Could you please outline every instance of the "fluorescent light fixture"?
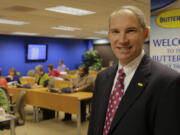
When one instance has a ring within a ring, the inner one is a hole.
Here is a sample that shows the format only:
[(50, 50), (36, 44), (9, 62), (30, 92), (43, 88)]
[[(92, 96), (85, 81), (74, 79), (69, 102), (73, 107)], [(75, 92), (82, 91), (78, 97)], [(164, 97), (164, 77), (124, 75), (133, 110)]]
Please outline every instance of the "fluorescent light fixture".
[(93, 33), (99, 34), (106, 35), (109, 33), (106, 31), (97, 31)]
[(64, 6), (56, 6), (58, 7), (45, 8), (45, 10), (51, 11), (55, 12), (68, 14), (80, 16), (92, 14), (95, 14), (97, 12), (94, 12), (86, 10), (75, 8)]
[(5, 24), (19, 25), (30, 24), (28, 22), (18, 21), (10, 20), (4, 19), (0, 19), (0, 23)]
[(87, 37), (87, 39), (101, 39), (98, 37)]
[(72, 35), (68, 35), (58, 34), (60, 35), (55, 35), (55, 37), (65, 37), (69, 38), (70, 37), (75, 37)]
[(40, 35), (38, 33), (34, 33), (22, 32), (14, 32), (11, 34), (20, 35), (32, 35), (30, 36), (36, 35)]
[(92, 41), (94, 42), (92, 43), (97, 44), (109, 44), (110, 43), (108, 39), (96, 39)]
[(61, 30), (70, 31), (81, 30), (81, 28), (73, 27), (61, 26), (57, 26), (59, 27), (52, 27), (52, 29), (56, 29)]

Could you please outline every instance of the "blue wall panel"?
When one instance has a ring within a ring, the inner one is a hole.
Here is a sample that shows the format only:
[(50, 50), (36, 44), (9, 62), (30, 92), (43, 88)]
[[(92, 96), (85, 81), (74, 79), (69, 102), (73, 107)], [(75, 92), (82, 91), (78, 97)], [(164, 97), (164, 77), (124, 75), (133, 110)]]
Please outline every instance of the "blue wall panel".
[[(3, 75), (6, 76), (8, 73), (9, 68), (13, 67), (17, 70), (15, 71), (21, 72), (21, 75), (26, 75), (27, 71), (30, 69), (34, 69), (36, 65), (41, 64), (44, 66), (45, 72), (48, 72), (47, 67), (48, 64), (53, 64), (56, 68), (58, 65), (58, 63), (61, 58), (67, 66), (72, 70), (73, 69), (77, 69), (80, 64), (81, 66), (82, 56), (86, 50), (90, 49), (92, 47), (92, 43), (90, 40), (70, 39), (49, 38), (39, 37), (32, 37), (16, 36), (12, 36), (0, 35), (0, 67), (3, 71)], [(25, 45), (28, 43), (44, 43), (48, 44), (48, 60), (45, 62), (36, 62), (26, 63), (25, 60)]]

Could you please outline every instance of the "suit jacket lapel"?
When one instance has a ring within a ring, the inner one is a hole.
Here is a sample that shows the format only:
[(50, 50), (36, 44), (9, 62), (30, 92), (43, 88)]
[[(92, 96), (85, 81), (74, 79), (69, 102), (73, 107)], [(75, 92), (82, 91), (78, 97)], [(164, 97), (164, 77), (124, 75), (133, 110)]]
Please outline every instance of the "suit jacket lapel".
[(145, 88), (148, 81), (148, 79), (147, 77), (150, 73), (150, 67), (149, 58), (146, 56), (145, 55), (141, 62), (134, 75), (126, 91), (126, 92), (123, 97), (121, 102), (120, 103), (116, 113), (113, 119), (109, 133), (113, 131), (113, 130), (120, 121), (125, 115), (128, 111), (129, 108), (134, 104)]

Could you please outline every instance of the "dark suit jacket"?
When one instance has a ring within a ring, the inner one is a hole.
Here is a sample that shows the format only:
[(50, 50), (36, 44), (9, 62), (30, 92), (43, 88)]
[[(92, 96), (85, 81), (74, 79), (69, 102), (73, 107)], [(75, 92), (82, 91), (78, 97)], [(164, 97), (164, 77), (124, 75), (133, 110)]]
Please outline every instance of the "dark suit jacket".
[[(180, 74), (173, 70), (151, 60), (148, 56), (144, 56), (133, 77), (120, 103), (117, 111), (112, 122), (110, 130), (108, 135), (180, 135)], [(118, 67), (117, 65), (113, 67), (103, 71), (98, 74), (95, 85), (95, 91), (93, 99), (91, 116), (89, 126), (88, 135), (102, 135), (105, 117), (110, 94), (115, 76)], [(139, 87), (138, 83), (142, 83), (144, 85)]]

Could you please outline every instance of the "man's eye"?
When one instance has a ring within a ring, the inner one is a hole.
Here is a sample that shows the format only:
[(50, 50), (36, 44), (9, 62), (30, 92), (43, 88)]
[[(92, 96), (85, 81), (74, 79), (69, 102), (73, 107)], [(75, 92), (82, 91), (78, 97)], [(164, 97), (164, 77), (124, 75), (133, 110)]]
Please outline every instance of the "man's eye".
[(121, 33), (117, 30), (112, 30), (112, 33)]
[(134, 29), (131, 29), (127, 30), (127, 33), (131, 33), (137, 31)]

